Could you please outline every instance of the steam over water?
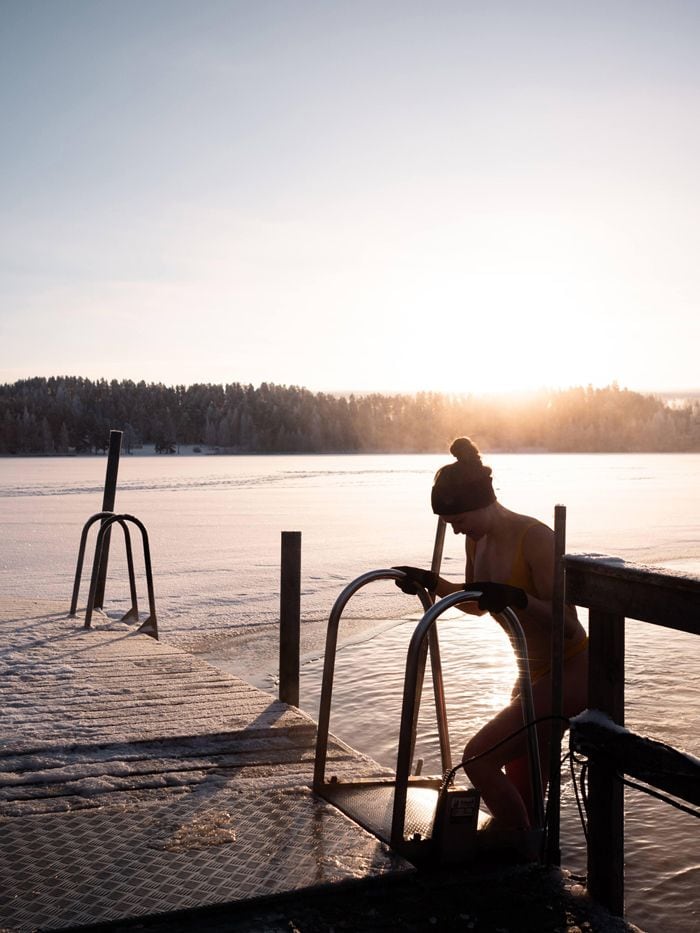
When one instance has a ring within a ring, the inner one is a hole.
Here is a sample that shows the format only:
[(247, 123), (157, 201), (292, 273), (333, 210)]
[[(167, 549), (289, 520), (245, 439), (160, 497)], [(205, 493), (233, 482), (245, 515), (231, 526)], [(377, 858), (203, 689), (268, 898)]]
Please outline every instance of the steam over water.
[[(278, 613), (280, 531), (302, 530), (302, 707), (317, 716), (324, 631), (331, 605), (344, 585), (365, 571), (402, 564), (429, 565), (436, 523), (428, 505), (432, 473), (450, 458), (435, 455), (357, 456), (185, 457), (122, 457), (116, 509), (137, 515), (149, 528), (161, 638), (207, 654), (207, 659), (273, 691)], [(593, 455), (497, 454), (483, 457), (493, 468), (497, 492), (504, 505), (552, 523), (555, 503), (567, 505), (567, 551), (603, 553), (700, 575), (700, 455)], [(0, 586), (6, 595), (58, 598), (69, 604), (82, 522), (101, 507), (105, 460), (101, 459), (0, 459)], [(387, 765), (394, 766), (405, 651), (419, 612), (417, 602), (386, 583), (364, 589), (350, 604), (342, 621), (331, 727), (338, 736)], [(649, 931), (688, 933), (700, 927), (700, 828), (696, 820), (633, 790), (627, 790), (627, 908), (629, 919)], [(638, 622), (627, 623), (627, 726), (700, 756), (697, 733), (700, 686), (700, 639)], [(515, 666), (504, 636), (490, 619), (469, 619), (456, 612), (439, 625), (454, 758), (470, 735), (508, 700)], [(575, 871), (586, 871), (582, 834), (567, 780), (563, 832), (563, 864)], [(124, 609), (128, 595), (121, 541), (113, 535), (106, 608), (111, 614)], [(440, 770), (428, 682), (420, 718), (417, 757), (425, 758), (425, 772)], [(448, 535), (442, 573), (459, 581), (464, 567), (464, 538)]]

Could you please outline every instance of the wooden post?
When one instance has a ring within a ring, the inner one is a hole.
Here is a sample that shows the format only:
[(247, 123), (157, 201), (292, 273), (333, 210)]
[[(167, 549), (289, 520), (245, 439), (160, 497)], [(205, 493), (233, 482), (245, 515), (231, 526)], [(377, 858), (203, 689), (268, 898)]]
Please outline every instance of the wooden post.
[[(588, 889), (591, 896), (614, 914), (622, 916), (624, 912), (624, 786), (615, 776), (614, 768), (597, 757), (590, 757), (588, 771)], [(620, 725), (624, 725), (624, 682), (625, 620), (623, 616), (592, 608), (589, 614), (589, 709), (604, 712)]]
[[(565, 558), (566, 570), (566, 597), (568, 602), (589, 608), (589, 709), (603, 712), (619, 725), (624, 725), (624, 687), (625, 619), (630, 618), (694, 634), (700, 634), (700, 579), (629, 564), (617, 558), (599, 556), (569, 555)], [(622, 915), (624, 908), (624, 787), (614, 773), (620, 764), (593, 752), (589, 757), (589, 799), (588, 886), (590, 894), (612, 912)]]
[[(111, 430), (110, 434), (108, 455), (102, 507), (102, 512), (113, 512), (115, 504), (118, 469), (123, 431)], [(105, 534), (97, 583), (94, 606), (101, 609), (103, 605), (110, 544), (111, 526)]]
[(299, 706), (300, 644), (300, 594), (301, 572), (301, 532), (281, 532), (280, 632), (279, 681), (279, 700), (294, 706)]
[[(552, 603), (552, 651), (551, 660), (552, 682), (552, 716), (563, 716), (563, 676), (562, 672), (565, 611), (565, 567), (564, 563), (566, 522), (566, 507), (558, 504), (555, 508), (554, 533), (554, 583)], [(559, 722), (552, 721), (550, 735), (550, 751), (548, 817), (546, 852), (546, 859), (548, 864), (559, 866), (561, 862), (560, 839), (561, 749), (562, 730)]]

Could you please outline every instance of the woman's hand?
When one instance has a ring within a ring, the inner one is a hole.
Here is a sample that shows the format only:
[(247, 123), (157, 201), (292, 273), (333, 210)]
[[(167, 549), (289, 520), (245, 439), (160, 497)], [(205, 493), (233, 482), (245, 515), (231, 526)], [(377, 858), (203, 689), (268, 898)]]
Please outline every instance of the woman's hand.
[(465, 590), (479, 590), (482, 594), (478, 601), (479, 608), (486, 611), (500, 613), (507, 607), (522, 609), (526, 609), (528, 605), (528, 597), (526, 592), (521, 588), (494, 582), (474, 582), (465, 584)]
[(422, 569), (409, 566), (396, 566), (391, 569), (398, 570), (405, 574), (404, 578), (395, 580), (395, 585), (405, 593), (415, 595), (418, 591), (417, 586), (419, 585), (426, 589), (430, 594), (434, 594), (438, 586), (439, 576), (432, 571)]

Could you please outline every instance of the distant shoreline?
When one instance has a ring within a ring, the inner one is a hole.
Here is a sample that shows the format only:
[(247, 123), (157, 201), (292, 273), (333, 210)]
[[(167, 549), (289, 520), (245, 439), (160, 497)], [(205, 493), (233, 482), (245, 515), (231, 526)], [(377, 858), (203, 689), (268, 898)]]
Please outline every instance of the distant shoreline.
[[(338, 450), (316, 451), (240, 451), (198, 448), (197, 445), (182, 445), (180, 449), (172, 453), (156, 452), (152, 443), (130, 451), (121, 450), (121, 457), (142, 458), (158, 458), (166, 460), (181, 457), (193, 458), (246, 457), (277, 457), (281, 456), (305, 458), (312, 457), (355, 456), (418, 456), (447, 455), (444, 449), (413, 451), (387, 449), (378, 451)], [(533, 455), (574, 455), (578, 454), (625, 455), (656, 454), (673, 456), (699, 454), (699, 450), (667, 450), (661, 451), (653, 449), (635, 450), (602, 450), (598, 449), (582, 450), (557, 450), (539, 447), (523, 447), (501, 448), (494, 447), (483, 450), (484, 455), (496, 454)], [(0, 453), (0, 460), (39, 459), (84, 459), (107, 458), (107, 451), (84, 451), (63, 453)]]
[(590, 386), (512, 398), (443, 395), (426, 393), (393, 396), (377, 395), (344, 398), (312, 393), (302, 388), (262, 384), (258, 389), (240, 384), (194, 386), (189, 388), (86, 380), (76, 377), (36, 378), (0, 388), (0, 454), (55, 455), (90, 454), (107, 450), (111, 430), (122, 431), (121, 447), (124, 452), (190, 455), (339, 454), (445, 452), (454, 438), (467, 435), (484, 451), (523, 452), (667, 452), (700, 451), (700, 401), (663, 400), (611, 386), (599, 390)]

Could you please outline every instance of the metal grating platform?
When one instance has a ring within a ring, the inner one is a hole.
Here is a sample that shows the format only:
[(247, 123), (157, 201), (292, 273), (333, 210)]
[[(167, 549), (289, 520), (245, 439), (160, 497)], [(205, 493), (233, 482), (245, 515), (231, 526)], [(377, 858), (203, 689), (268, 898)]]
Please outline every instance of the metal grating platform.
[(255, 792), (224, 788), (213, 794), (193, 794), (159, 807), (109, 808), (4, 822), (0, 835), (0, 927), (14, 930), (57, 929), (239, 901), (394, 871), (412, 870), (409, 865), (304, 787)]
[[(327, 784), (323, 789), (323, 796), (359, 824), (378, 837), (388, 843), (391, 837), (394, 797), (394, 781), (376, 782), (367, 782)], [(423, 782), (409, 786), (406, 803), (404, 837), (410, 839), (416, 834), (425, 839), (431, 837), (440, 781)]]
[[(337, 810), (311, 793), (316, 725), (307, 715), (173, 647), (109, 622), (86, 631), (59, 608), (34, 601), (3, 605), (0, 657), (0, 931), (57, 930), (242, 902), (354, 879), (367, 879), (414, 869)], [(328, 747), (333, 769), (339, 775), (381, 776), (385, 769), (334, 739)]]

